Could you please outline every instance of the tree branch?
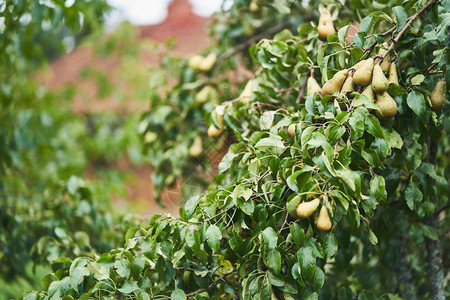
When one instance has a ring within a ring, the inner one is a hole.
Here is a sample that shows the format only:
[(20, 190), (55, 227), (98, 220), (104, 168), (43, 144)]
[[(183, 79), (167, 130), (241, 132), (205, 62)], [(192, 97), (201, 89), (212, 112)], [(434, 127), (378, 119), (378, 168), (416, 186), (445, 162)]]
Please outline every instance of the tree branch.
[(391, 51), (395, 49), (395, 45), (400, 39), (407, 29), (411, 27), (412, 24), (426, 9), (439, 1), (440, 0), (432, 0), (417, 11), (414, 15), (410, 17), (405, 25), (393, 39), (391, 44), (387, 51), (381, 56), (380, 63), (384, 60)]

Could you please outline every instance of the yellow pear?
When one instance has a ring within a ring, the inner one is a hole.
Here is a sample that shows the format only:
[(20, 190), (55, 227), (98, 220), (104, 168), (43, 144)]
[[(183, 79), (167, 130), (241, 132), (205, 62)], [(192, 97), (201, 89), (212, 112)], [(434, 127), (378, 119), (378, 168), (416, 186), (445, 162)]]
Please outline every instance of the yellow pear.
[(250, 2), (249, 9), (251, 13), (259, 13), (260, 11), (260, 7), (257, 2), (257, 0), (253, 0)]
[[(391, 57), (390, 52), (381, 63), (380, 65), (381, 69), (385, 72), (388, 72), (390, 68), (391, 62)], [(382, 55), (388, 50), (386, 49), (390, 46), (387, 43), (383, 43), (383, 47), (379, 49), (378, 55)]]
[(340, 91), (345, 80), (348, 74), (348, 71), (349, 70), (345, 69), (338, 72), (334, 75), (332, 79), (328, 80), (323, 86), (321, 94), (324, 95), (331, 95), (335, 92), (339, 92)]
[(210, 99), (214, 96), (215, 90), (213, 87), (209, 86), (204, 86), (195, 96), (195, 98), (198, 103), (203, 104), (211, 101), (213, 99)]
[(384, 94), (378, 95), (377, 94), (377, 99), (376, 104), (381, 111), (381, 113), (377, 111), (376, 113), (379, 118), (384, 119), (390, 118), (395, 116), (397, 112), (397, 105), (394, 99), (386, 92), (382, 93)]
[(380, 65), (376, 64), (374, 67), (373, 71), (372, 86), (373, 91), (377, 94), (381, 94), (388, 90), (389, 85), (389, 82), (387, 78), (386, 78)]
[(208, 129), (207, 132), (208, 136), (212, 138), (216, 138), (220, 136), (224, 130), (216, 128), (213, 124), (211, 124)]
[(366, 62), (366, 60), (362, 60), (360, 61), (354, 65), (351, 69), (357, 70), (358, 69)]
[(297, 208), (297, 214), (299, 218), (307, 218), (311, 216), (318, 207), (322, 199), (316, 198), (311, 201), (305, 202), (300, 203)]
[(321, 88), (320, 86), (314, 78), (313, 76), (310, 76), (307, 81), (307, 94), (308, 96), (314, 94), (314, 93), (319, 94), (321, 93)]
[(398, 76), (397, 72), (396, 63), (391, 63), (389, 71), (389, 79), (388, 77), (389, 83), (393, 83), (398, 84)]
[(344, 83), (340, 92), (340, 97), (342, 98), (346, 92), (347, 93), (354, 91), (353, 76), (351, 75), (347, 77)]
[(204, 59), (204, 57), (200, 55), (195, 55), (191, 57), (190, 57), (188, 61), (188, 66), (193, 69), (199, 69)]
[(293, 217), (298, 218), (297, 212), (297, 208), (301, 201), (301, 195), (299, 194), (295, 196), (291, 199), (291, 200), (287, 202), (286, 207), (288, 214), (292, 216)]
[(193, 143), (189, 149), (189, 155), (192, 157), (198, 157), (202, 154), (203, 150), (202, 143), (202, 139), (198, 136), (194, 139)]
[(245, 104), (246, 104), (250, 103), (253, 90), (253, 84), (254, 80), (252, 79), (250, 79), (247, 83), (244, 89), (240, 95), (239, 97), (241, 102), (242, 102)]
[(199, 68), (198, 68), (200, 71), (207, 72), (211, 70), (215, 63), (217, 58), (217, 55), (213, 53), (211, 53), (205, 58), (204, 59), (199, 66)]
[(369, 58), (357, 69), (353, 75), (353, 83), (359, 86), (366, 87), (370, 82), (372, 76), (372, 72), (374, 67), (374, 62), (373, 58)]
[(323, 204), (320, 210), (319, 216), (317, 220), (317, 228), (322, 231), (327, 231), (331, 229), (332, 225), (332, 224), (330, 219), (326, 208)]
[(297, 124), (298, 123), (292, 123), (294, 124), (290, 124), (288, 128), (288, 134), (292, 137), (296, 136), (295, 135), (295, 128)]
[(327, 8), (325, 8), (322, 13), (319, 19), (318, 27), (317, 28), (319, 35), (319, 39), (323, 41), (327, 40), (328, 35), (332, 34), (336, 32), (334, 28), (332, 18), (330, 13)]
[(442, 79), (438, 81), (433, 90), (430, 96), (431, 103), (431, 107), (433, 111), (437, 111), (441, 110), (444, 106), (446, 101), (446, 82), (445, 78), (442, 78)]
[(370, 99), (369, 100), (373, 103), (375, 102), (375, 97), (372, 87), (371, 83), (370, 85), (369, 85), (363, 90), (362, 95), (363, 95)]

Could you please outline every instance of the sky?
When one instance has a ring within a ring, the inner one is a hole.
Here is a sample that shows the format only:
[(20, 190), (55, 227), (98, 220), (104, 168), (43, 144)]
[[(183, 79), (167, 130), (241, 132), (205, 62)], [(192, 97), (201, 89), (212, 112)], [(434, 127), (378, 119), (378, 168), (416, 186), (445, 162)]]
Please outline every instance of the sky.
[[(118, 9), (110, 15), (107, 20), (107, 26), (114, 27), (122, 21), (124, 20), (128, 20), (134, 24), (139, 25), (157, 24), (163, 21), (167, 15), (167, 7), (172, 0), (108, 0), (111, 5)], [(222, 2), (222, 0), (189, 0), (193, 7), (195, 13), (202, 16), (208, 16), (219, 9)]]

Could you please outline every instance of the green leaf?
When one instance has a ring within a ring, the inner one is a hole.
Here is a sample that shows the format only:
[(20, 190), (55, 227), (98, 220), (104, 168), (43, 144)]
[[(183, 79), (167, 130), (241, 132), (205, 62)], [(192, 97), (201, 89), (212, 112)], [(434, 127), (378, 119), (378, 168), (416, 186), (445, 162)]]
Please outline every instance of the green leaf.
[(366, 119), (365, 118), (365, 122), (367, 126), (367, 131), (373, 136), (377, 138), (382, 138), (384, 137), (382, 129), (378, 119), (373, 115), (368, 115)]
[(222, 159), (218, 166), (218, 173), (220, 174), (224, 172), (230, 168), (234, 158), (237, 156), (235, 153), (227, 153)]
[(370, 182), (370, 188), (371, 192), (377, 201), (380, 202), (383, 200), (384, 200), (385, 192), (385, 180), (383, 176), (375, 175), (377, 176), (372, 177), (371, 181)]
[(262, 232), (263, 238), (263, 239), (269, 251), (275, 249), (275, 248), (277, 245), (278, 238), (278, 234), (276, 232), (272, 227), (268, 227)]
[(397, 28), (397, 32), (401, 30), (406, 24), (408, 16), (405, 10), (402, 6), (397, 6), (392, 8), (394, 15), (395, 15), (398, 26)]
[(423, 195), (419, 188), (418, 189), (417, 185), (412, 182), (411, 182), (407, 187), (405, 191), (405, 199), (408, 206), (411, 210), (413, 210), (418, 207), (417, 206), (422, 200), (423, 199)]
[(381, 165), (381, 162), (378, 155), (376, 151), (372, 149), (371, 149), (366, 148), (361, 150), (361, 154), (364, 159), (371, 165), (375, 167), (377, 167)]
[(313, 250), (309, 247), (303, 247), (298, 250), (297, 255), (298, 261), (301, 271), (302, 276), (307, 280), (308, 280), (312, 279), (315, 271), (316, 263), (316, 258), (313, 254)]
[(125, 281), (121, 287), (122, 288), (118, 288), (118, 291), (124, 294), (128, 294), (132, 293), (137, 290), (139, 289), (139, 288), (135, 282), (130, 280), (126, 280), (128, 281)]
[(437, 230), (430, 226), (423, 224), (421, 224), (421, 227), (425, 236), (433, 240), (438, 240), (439, 237), (438, 234)]
[(408, 94), (407, 99), (407, 104), (413, 111), (416, 115), (417, 115), (425, 122), (431, 114), (430, 110), (427, 107), (425, 98), (423, 94), (419, 92), (415, 91), (413, 91)]
[(212, 225), (207, 229), (206, 234), (206, 236), (207, 242), (211, 249), (218, 253), (220, 250), (220, 241), (222, 238), (222, 234), (220, 229), (216, 225)]
[(299, 224), (295, 223), (293, 223), (290, 227), (290, 232), (292, 236), (295, 243), (299, 248), (303, 246), (305, 241), (305, 235), (304, 231)]
[(277, 274), (279, 274), (281, 270), (281, 255), (279, 251), (275, 250), (272, 250), (268, 253), (267, 258), (267, 266), (271, 269)]
[(359, 28), (359, 32), (366, 33), (368, 32), (369, 28), (370, 25), (373, 18), (369, 16), (366, 16), (361, 22)]
[(70, 289), (69, 282), (69, 277), (66, 277), (59, 281), (53, 281), (50, 285), (47, 292), (48, 294), (48, 299), (53, 300), (58, 300), (63, 298), (62, 296), (68, 293), (69, 289)]
[(329, 259), (330, 258), (337, 252), (338, 247), (338, 243), (333, 233), (329, 232), (325, 237), (324, 243), (323, 246), (323, 250), (325, 258)]
[(370, 241), (372, 245), (376, 245), (378, 243), (378, 239), (376, 235), (369, 229), (369, 241)]
[(186, 203), (185, 208), (186, 213), (189, 219), (191, 217), (197, 206), (201, 198), (199, 198), (201, 197), (197, 195), (190, 198), (189, 199)]
[(179, 289), (176, 289), (172, 291), (171, 296), (171, 300), (186, 300), (186, 296), (183, 290)]
[(254, 147), (263, 151), (271, 150), (276, 154), (282, 154), (285, 149), (285, 147), (281, 139), (272, 137), (267, 137), (269, 138), (264, 138), (259, 141)]
[(415, 76), (411, 79), (411, 83), (414, 85), (419, 85), (425, 80), (425, 76), (423, 74), (419, 74)]
[(323, 286), (325, 281), (325, 275), (322, 269), (317, 266), (316, 265), (314, 276), (314, 289), (315, 291), (319, 291)]
[(278, 170), (279, 170), (280, 164), (281, 161), (279, 157), (275, 156), (270, 160), (269, 167), (271, 171), (275, 174), (277, 174)]
[(339, 29), (338, 34), (339, 41), (342, 43), (345, 43), (345, 38), (347, 34), (347, 32), (349, 25), (346, 25)]

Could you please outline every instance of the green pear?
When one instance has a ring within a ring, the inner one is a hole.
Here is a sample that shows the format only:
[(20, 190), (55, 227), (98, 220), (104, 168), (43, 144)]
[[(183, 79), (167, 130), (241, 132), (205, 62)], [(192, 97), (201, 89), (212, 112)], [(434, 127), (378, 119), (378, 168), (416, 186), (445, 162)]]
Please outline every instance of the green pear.
[(374, 67), (374, 62), (373, 58), (369, 58), (356, 70), (353, 76), (353, 83), (357, 85), (362, 87), (366, 87), (370, 82), (372, 76), (372, 72)]
[(200, 71), (207, 72), (211, 70), (215, 63), (217, 58), (217, 55), (213, 53), (211, 53), (202, 61), (198, 68)]
[(377, 94), (381, 94), (388, 90), (389, 85), (389, 82), (387, 78), (386, 78), (380, 65), (376, 64), (374, 67), (373, 71), (372, 86), (373, 91)]
[(377, 111), (377, 116), (381, 119), (385, 119), (390, 118), (395, 116), (397, 112), (397, 105), (394, 99), (386, 92), (382, 93), (384, 94), (377, 95), (377, 99), (376, 104), (381, 111), (381, 113)]
[(209, 102), (213, 102), (211, 101), (214, 96), (215, 92), (215, 90), (213, 87), (209, 86), (205, 86), (196, 94), (195, 98), (198, 103), (203, 104)]
[(311, 201), (305, 202), (300, 203), (297, 208), (296, 211), (299, 218), (307, 218), (311, 216), (318, 207), (322, 199), (316, 198)]
[(370, 85), (369, 85), (363, 90), (362, 95), (366, 96), (372, 103), (375, 103), (375, 97), (372, 87), (371, 83)]
[(321, 94), (324, 95), (331, 95), (335, 92), (339, 92), (340, 91), (345, 80), (348, 74), (348, 69), (345, 69), (338, 72), (334, 75), (332, 79), (328, 80), (323, 86)]
[(255, 14), (260, 12), (261, 10), (260, 6), (258, 5), (257, 0), (252, 0), (250, 3), (249, 8), (250, 12)]
[(288, 134), (292, 137), (296, 136), (295, 135), (295, 128), (297, 124), (298, 123), (292, 123), (294, 124), (290, 124), (288, 128)]
[(198, 157), (202, 154), (203, 150), (202, 143), (202, 139), (198, 136), (194, 139), (193, 143), (189, 149), (189, 155), (192, 157)]
[(351, 75), (347, 77), (342, 87), (340, 93), (340, 97), (342, 98), (346, 92), (347, 93), (354, 91), (353, 76)]
[(291, 199), (291, 200), (287, 202), (286, 207), (288, 214), (293, 217), (298, 218), (297, 212), (297, 208), (301, 201), (301, 195), (299, 194), (295, 196)]
[(313, 76), (310, 76), (307, 81), (307, 94), (308, 96), (314, 94), (314, 93), (319, 94), (320, 94), (322, 89), (321, 88), (320, 86), (314, 78)]
[(389, 79), (388, 77), (389, 83), (393, 83), (398, 84), (398, 76), (397, 72), (396, 63), (391, 63), (389, 71)]
[(217, 138), (221, 135), (224, 130), (216, 128), (213, 124), (211, 124), (208, 129), (207, 132), (208, 136), (212, 138)]
[(331, 221), (330, 219), (326, 208), (323, 204), (320, 210), (319, 216), (317, 220), (317, 229), (318, 229), (322, 231), (328, 231), (331, 229), (332, 225)]
[(248, 104), (250, 103), (253, 90), (253, 84), (254, 80), (252, 79), (250, 79), (247, 83), (244, 89), (241, 93), (239, 97), (241, 102), (245, 103), (243, 104)]
[(433, 90), (430, 96), (431, 103), (431, 107), (433, 111), (438, 111), (442, 109), (445, 105), (446, 99), (446, 82), (445, 78), (442, 78), (442, 79), (438, 81)]
[(358, 69), (366, 62), (366, 60), (362, 60), (360, 61), (354, 65), (351, 69), (357, 70)]
[(327, 40), (328, 35), (332, 34), (336, 32), (334, 28), (332, 18), (330, 13), (327, 8), (325, 8), (320, 16), (318, 25), (317, 29), (319, 34), (319, 39), (323, 41)]
[[(391, 62), (391, 54), (389, 53), (380, 64), (381, 69), (385, 72), (388, 72), (390, 68)], [(389, 46), (387, 43), (383, 43), (382, 48), (379, 49), (378, 55), (383, 55), (387, 50)], [(379, 60), (378, 58), (376, 62)]]

